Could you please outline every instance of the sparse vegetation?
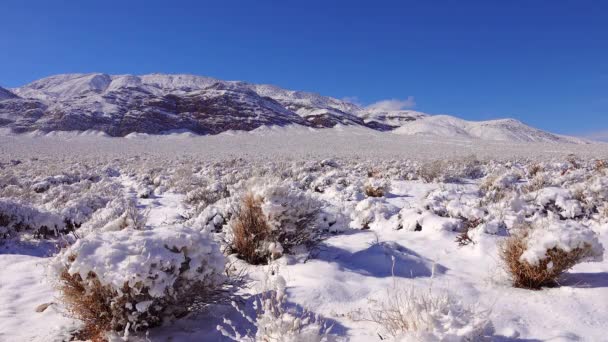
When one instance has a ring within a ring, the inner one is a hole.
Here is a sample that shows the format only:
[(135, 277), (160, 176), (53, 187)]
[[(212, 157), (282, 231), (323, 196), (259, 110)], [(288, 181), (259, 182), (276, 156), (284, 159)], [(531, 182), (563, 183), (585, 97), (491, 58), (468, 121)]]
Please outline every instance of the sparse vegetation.
[[(295, 285), (279, 297), (275, 288), (254, 295), (258, 306), (252, 309), (250, 298), (239, 298), (236, 308), (251, 318), (223, 325), (227, 335), (243, 340), (275, 339), (300, 341), (303, 336), (311, 336), (312, 341), (333, 340), (332, 331), (342, 333), (347, 314), (335, 303), (364, 301), (360, 293), (379, 293), (387, 273), (378, 266), (390, 255), (412, 263), (396, 273), (414, 287), (430, 277), (444, 287), (443, 269), (448, 268), (460, 276), (454, 286), (478, 285), (476, 267), (495, 268), (495, 245), (506, 234), (511, 234), (500, 247), (500, 258), (514, 286), (535, 289), (559, 284), (561, 275), (578, 262), (598, 261), (603, 253), (599, 237), (608, 221), (608, 176), (596, 160), (482, 160), (472, 157), (422, 163), (416, 160), (368, 160), (360, 158), (330, 160), (265, 160), (230, 158), (223, 160), (179, 160), (150, 156), (123, 160), (103, 159), (82, 164), (24, 160), (18, 164), (2, 164), (0, 170), (0, 232), (5, 238), (0, 247), (11, 248), (14, 241), (18, 252), (41, 243), (65, 248), (53, 258), (61, 299), (44, 311), (49, 317), (63, 311), (85, 324), (75, 338), (99, 340), (128, 333), (142, 337), (145, 331), (224, 299), (226, 269), (222, 260), (230, 260), (229, 273), (251, 271), (251, 279), (259, 280), (262, 268), (282, 265)], [(356, 318), (376, 322), (382, 339), (435, 337), (472, 339), (484, 335), (489, 323), (484, 315), (452, 298), (452, 288), (441, 291), (391, 287), (387, 293), (374, 296)], [(394, 242), (394, 249), (379, 251), (368, 246), (372, 238)], [(232, 308), (214, 309), (204, 318), (212, 322), (216, 311), (233, 317)], [(362, 324), (361, 332), (376, 338), (375, 324)], [(435, 260), (438, 249), (449, 251), (451, 257)], [(317, 314), (327, 315), (335, 319), (326, 325)], [(312, 304), (309, 312), (296, 304)], [(414, 261), (432, 259), (432, 266)], [(146, 222), (147, 210), (153, 213)]]

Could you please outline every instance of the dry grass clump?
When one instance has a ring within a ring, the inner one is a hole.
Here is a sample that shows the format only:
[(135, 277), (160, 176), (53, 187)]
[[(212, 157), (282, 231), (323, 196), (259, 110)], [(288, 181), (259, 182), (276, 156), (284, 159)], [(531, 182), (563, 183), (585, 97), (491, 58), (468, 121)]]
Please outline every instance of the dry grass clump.
[(448, 335), (454, 339), (453, 331), (460, 331), (458, 340), (467, 341), (475, 341), (484, 340), (493, 330), (491, 322), (487, 319), (488, 311), (477, 311), (473, 308), (465, 306), (454, 300), (445, 292), (435, 292), (430, 288), (426, 290), (410, 287), (400, 287), (395, 285), (388, 289), (384, 297), (370, 301), (368, 309), (349, 313), (350, 318), (356, 321), (369, 321), (377, 324), (382, 329), (378, 334), (381, 340), (431, 340), (443, 340)]
[(84, 326), (75, 337), (82, 340), (105, 341), (105, 332), (113, 330), (124, 330), (124, 326), (115, 321), (114, 316), (126, 316), (126, 297), (119, 301), (112, 301), (118, 295), (111, 288), (102, 286), (98, 279), (92, 273), (86, 287), (82, 279), (79, 274), (71, 275), (65, 270), (60, 275), (60, 289), (63, 301), (66, 305), (68, 315), (72, 317), (81, 320), (84, 324)]
[(539, 172), (543, 171), (543, 167), (539, 164), (538, 163), (534, 163), (529, 166), (527, 170), (530, 177), (532, 177), (536, 176)]
[(232, 219), (232, 229), (233, 237), (231, 247), (240, 257), (249, 263), (255, 265), (265, 263), (269, 256), (266, 246), (271, 234), (271, 229), (261, 208), (262, 200), (248, 192), (243, 198), (239, 209)]
[(380, 325), (387, 334), (393, 337), (398, 337), (404, 333), (422, 331), (428, 330), (432, 329), (432, 320), (428, 315), (437, 308), (441, 307), (448, 298), (435, 296), (430, 292), (415, 291), (415, 288), (404, 288), (397, 290), (387, 292), (387, 300), (370, 300), (370, 307), (368, 320)]
[(595, 171), (600, 172), (607, 169), (608, 167), (608, 162), (607, 160), (603, 160), (599, 159), (601, 160), (596, 160), (594, 167)]
[(527, 227), (503, 241), (500, 247), (500, 257), (503, 263), (503, 266), (511, 278), (512, 283), (514, 287), (539, 290), (543, 287), (549, 287), (558, 285), (558, 278), (565, 272), (581, 261), (589, 253), (590, 245), (583, 248), (576, 248), (568, 252), (554, 247), (546, 252), (547, 257), (539, 261), (538, 265), (532, 265), (525, 261), (521, 261), (521, 256), (527, 250), (528, 232), (529, 227)]
[(364, 186), (364, 191), (367, 197), (383, 197), (385, 193), (385, 191), (384, 187), (375, 187), (369, 184)]

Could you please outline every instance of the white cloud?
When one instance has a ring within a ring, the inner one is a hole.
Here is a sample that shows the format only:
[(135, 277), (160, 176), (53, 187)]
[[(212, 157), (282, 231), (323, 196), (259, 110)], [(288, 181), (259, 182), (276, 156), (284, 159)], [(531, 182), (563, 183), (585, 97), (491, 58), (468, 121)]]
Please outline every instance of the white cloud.
[(365, 108), (372, 110), (382, 111), (405, 110), (403, 109), (413, 108), (416, 104), (415, 100), (413, 96), (408, 96), (406, 100), (395, 99), (391, 99), (383, 100), (370, 104)]

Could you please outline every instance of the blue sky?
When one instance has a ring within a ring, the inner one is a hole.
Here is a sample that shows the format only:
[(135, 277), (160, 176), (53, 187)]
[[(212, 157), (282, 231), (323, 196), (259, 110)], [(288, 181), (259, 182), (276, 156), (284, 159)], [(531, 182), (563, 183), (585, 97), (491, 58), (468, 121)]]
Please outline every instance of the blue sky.
[(0, 11), (0, 86), (13, 87), (56, 73), (93, 72), (141, 74), (154, 72), (199, 74), (224, 79), (274, 84), (286, 88), (312, 91), (339, 98), (353, 98), (365, 105), (388, 99), (398, 99), (418, 110), (430, 113), (446, 113), (473, 120), (503, 117), (513, 117), (540, 128), (567, 134), (608, 134), (608, 2), (602, 1), (374, 1), (125, 1), (20, 1), (6, 0)]

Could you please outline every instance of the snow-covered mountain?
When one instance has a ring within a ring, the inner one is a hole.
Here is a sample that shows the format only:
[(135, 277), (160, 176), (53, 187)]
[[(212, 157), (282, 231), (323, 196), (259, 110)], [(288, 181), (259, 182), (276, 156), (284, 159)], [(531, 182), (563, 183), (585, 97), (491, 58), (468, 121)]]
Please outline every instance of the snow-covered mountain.
[(17, 96), (8, 90), (1, 87), (0, 88), (0, 100), (10, 99), (12, 98), (16, 98)]
[(517, 120), (513, 119), (503, 119), (483, 121), (468, 121), (447, 115), (435, 115), (421, 117), (414, 121), (408, 121), (392, 132), (397, 134), (414, 135), (430, 135), (457, 138), (507, 141), (528, 142), (546, 142), (569, 143), (587, 143), (582, 139), (558, 135), (550, 133), (528, 126)]
[(37, 130), (44, 131), (73, 131), (98, 130), (113, 136), (123, 136), (134, 132), (154, 134), (177, 130), (188, 130), (200, 134), (215, 134), (229, 130), (252, 130), (262, 126), (278, 126), (297, 125), (319, 128), (333, 127), (337, 125), (360, 126), (382, 131), (394, 130), (400, 134), (430, 134), (498, 140), (569, 142), (573, 140), (534, 129), (514, 121), (498, 121), (473, 123), (446, 116), (432, 116), (414, 111), (367, 108), (345, 101), (312, 93), (288, 90), (269, 85), (260, 85), (234, 81), (225, 81), (201, 76), (153, 74), (140, 76), (95, 74), (70, 74), (51, 76), (11, 90), (0, 89), (0, 125), (19, 133)]

